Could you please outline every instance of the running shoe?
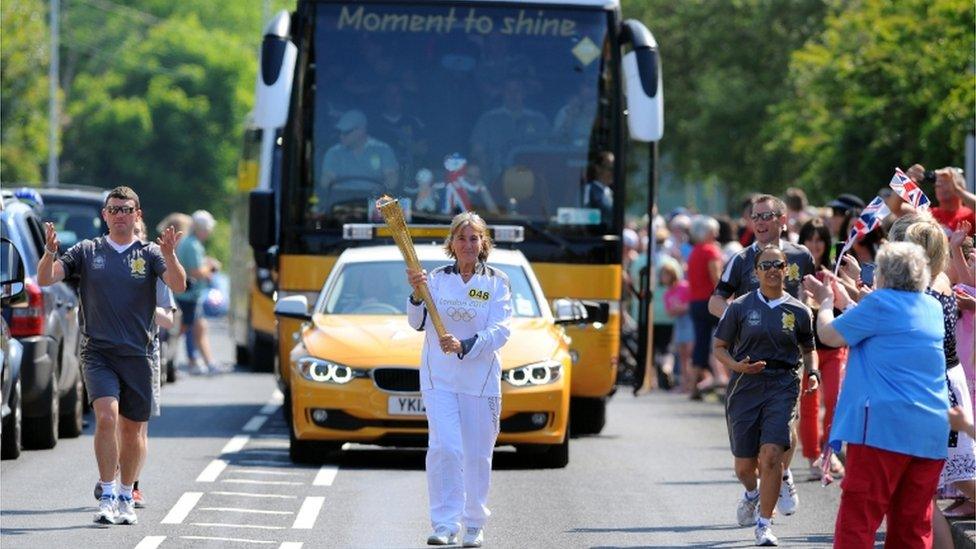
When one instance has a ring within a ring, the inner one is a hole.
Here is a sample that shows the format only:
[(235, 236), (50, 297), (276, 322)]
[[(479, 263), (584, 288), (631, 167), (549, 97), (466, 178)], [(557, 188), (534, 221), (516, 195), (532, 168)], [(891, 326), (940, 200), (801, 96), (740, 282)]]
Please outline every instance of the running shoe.
[(462, 547), (473, 548), (481, 548), (484, 542), (484, 529), (480, 527), (467, 527), (462, 542)]
[(793, 475), (788, 469), (782, 480), (777, 506), (779, 512), (786, 516), (794, 514), (798, 508), (799, 500), (798, 494), (793, 479)]
[(133, 490), (133, 494), (132, 498), (136, 509), (141, 509), (146, 507), (145, 500), (141, 491), (138, 487)]
[(763, 525), (757, 525), (755, 532), (755, 546), (778, 546), (778, 538), (772, 533), (772, 529), (770, 525), (767, 524)]
[(126, 524), (133, 525), (138, 522), (137, 516), (135, 512), (135, 503), (131, 497), (120, 495), (117, 499), (118, 503), (117, 508), (118, 515), (117, 522), (119, 524)]
[(427, 545), (443, 546), (456, 544), (458, 540), (458, 536), (457, 533), (453, 532), (446, 526), (438, 526), (428, 538), (427, 541)]
[(115, 497), (111, 495), (105, 495), (99, 499), (99, 507), (97, 512), (94, 517), (94, 522), (101, 524), (117, 524), (119, 515), (117, 501)]
[(756, 518), (758, 514), (759, 504), (760, 499), (758, 495), (752, 500), (744, 494), (738, 503), (736, 515), (739, 526), (752, 526), (756, 524)]

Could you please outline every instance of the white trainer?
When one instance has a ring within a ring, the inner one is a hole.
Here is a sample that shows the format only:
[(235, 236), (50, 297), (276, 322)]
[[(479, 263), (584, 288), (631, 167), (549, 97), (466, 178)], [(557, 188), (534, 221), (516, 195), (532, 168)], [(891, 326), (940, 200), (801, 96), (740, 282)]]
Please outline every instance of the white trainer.
[(133, 498), (120, 495), (117, 499), (117, 508), (118, 514), (117, 523), (132, 525), (137, 524), (138, 520), (135, 510), (135, 503)]
[(463, 537), (462, 546), (468, 548), (481, 548), (484, 542), (484, 529), (480, 527), (467, 527)]
[(779, 512), (786, 516), (794, 514), (798, 508), (799, 500), (798, 494), (796, 489), (791, 471), (788, 468), (782, 480), (777, 506)]
[(772, 532), (772, 528), (768, 523), (763, 525), (757, 525), (755, 532), (755, 546), (778, 546), (778, 539)]
[(102, 495), (99, 500), (99, 505), (98, 510), (93, 519), (95, 523), (104, 524), (116, 524), (118, 519), (118, 510), (117, 501), (114, 495), (108, 494), (110, 495)]
[(458, 536), (457, 533), (451, 531), (449, 527), (445, 526), (438, 526), (430, 535), (427, 540), (427, 545), (439, 546), (443, 546), (456, 544), (458, 540)]
[(740, 526), (752, 526), (756, 524), (756, 518), (758, 515), (759, 503), (760, 499), (758, 495), (753, 499), (748, 498), (744, 493), (740, 500), (739, 500), (736, 513), (737, 521)]

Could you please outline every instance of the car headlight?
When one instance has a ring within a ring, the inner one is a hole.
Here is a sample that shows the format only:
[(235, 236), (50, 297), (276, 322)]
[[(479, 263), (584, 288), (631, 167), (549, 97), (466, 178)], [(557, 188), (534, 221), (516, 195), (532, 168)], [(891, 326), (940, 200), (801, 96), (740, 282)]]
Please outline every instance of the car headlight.
[(300, 374), (305, 378), (311, 381), (323, 383), (330, 383), (342, 385), (348, 383), (356, 378), (363, 378), (368, 377), (366, 371), (353, 368), (344, 365), (329, 361), (310, 357), (304, 357), (297, 360), (297, 368)]
[(561, 378), (562, 368), (562, 364), (556, 361), (549, 360), (503, 371), (502, 379), (514, 386), (518, 387), (550, 384), (556, 382)]

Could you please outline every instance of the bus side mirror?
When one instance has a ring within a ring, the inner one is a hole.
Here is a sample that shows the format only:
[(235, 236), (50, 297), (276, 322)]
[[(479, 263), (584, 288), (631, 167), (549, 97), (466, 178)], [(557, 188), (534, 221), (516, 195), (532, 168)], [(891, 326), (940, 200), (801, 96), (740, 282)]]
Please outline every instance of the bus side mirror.
[(0, 241), (0, 296), (2, 296), (2, 305), (6, 306), (18, 302), (25, 292), (25, 265), (17, 249), (9, 239), (3, 237)]
[(663, 137), (663, 89), (660, 59), (657, 43), (650, 31), (640, 21), (629, 19), (623, 22), (621, 43), (630, 43), (632, 49), (623, 56), (623, 67), (626, 89), (628, 127), (631, 138), (643, 142), (657, 142)]
[(263, 252), (275, 244), (275, 226), (274, 222), (275, 202), (274, 191), (267, 189), (257, 189), (249, 192), (249, 223), (248, 232), (250, 245), (255, 252)]

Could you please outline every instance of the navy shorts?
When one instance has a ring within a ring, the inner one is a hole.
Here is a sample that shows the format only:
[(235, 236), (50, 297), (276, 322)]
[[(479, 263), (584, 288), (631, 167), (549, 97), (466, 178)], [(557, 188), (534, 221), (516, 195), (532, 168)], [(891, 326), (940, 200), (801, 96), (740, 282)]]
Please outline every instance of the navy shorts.
[(753, 458), (758, 456), (761, 444), (776, 444), (786, 449), (791, 448), (791, 424), (797, 418), (800, 384), (797, 370), (775, 369), (766, 369), (757, 374), (742, 374), (735, 371), (730, 378), (726, 400), (726, 416), (731, 449), (736, 458)]
[(690, 313), (694, 328), (695, 337), (693, 351), (692, 362), (694, 366), (703, 369), (709, 368), (709, 360), (712, 350), (712, 343), (713, 335), (719, 319), (713, 315), (708, 310), (708, 300), (690, 301)]
[(132, 421), (144, 422), (149, 420), (152, 405), (153, 382), (151, 361), (148, 356), (117, 356), (111, 353), (90, 349), (83, 349), (81, 355), (84, 376), (90, 403), (102, 397), (114, 397), (118, 402), (120, 415)]
[(181, 324), (184, 326), (192, 326), (196, 318), (201, 317), (202, 313), (202, 300), (194, 301), (186, 301), (177, 299), (176, 302), (181, 312)]

